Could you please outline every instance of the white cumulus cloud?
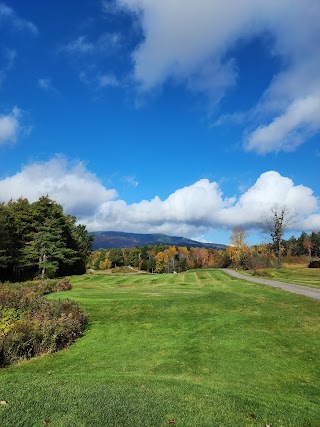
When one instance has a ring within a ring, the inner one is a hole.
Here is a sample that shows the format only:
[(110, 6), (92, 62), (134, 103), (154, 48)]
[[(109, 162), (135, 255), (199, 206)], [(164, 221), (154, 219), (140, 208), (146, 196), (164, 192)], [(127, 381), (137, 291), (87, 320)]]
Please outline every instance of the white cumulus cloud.
[(7, 114), (0, 114), (0, 144), (11, 143), (15, 143), (17, 139), (20, 128), (19, 118), (20, 116), (20, 110), (16, 107), (14, 107), (11, 113)]
[(66, 212), (77, 216), (78, 221), (87, 225), (90, 231), (107, 230), (134, 232), (153, 232), (190, 237), (202, 235), (212, 230), (232, 229), (237, 226), (248, 228), (254, 228), (262, 215), (276, 204), (285, 205), (294, 213), (296, 222), (292, 225), (292, 229), (320, 231), (320, 204), (310, 188), (293, 182), (290, 178), (281, 175), (275, 171), (269, 171), (262, 174), (250, 188), (239, 195), (231, 198), (225, 197), (218, 183), (203, 179), (183, 188), (178, 189), (163, 200), (156, 196), (151, 199), (129, 204), (124, 200), (119, 199), (116, 189), (107, 189), (95, 175), (91, 173), (82, 162), (71, 163), (60, 157), (56, 157), (46, 162), (29, 164), (16, 174), (0, 181), (0, 201), (6, 201), (24, 196), (33, 201), (44, 195), (48, 195), (62, 205)]
[(312, 135), (320, 129), (320, 94), (313, 94), (301, 99), (294, 100), (283, 114), (274, 118), (270, 124), (264, 126), (260, 126), (250, 135), (246, 145), (246, 150), (253, 150), (262, 154), (274, 151), (291, 151), (304, 142), (307, 136)]
[[(223, 192), (218, 183), (202, 179), (193, 184), (177, 190), (162, 201), (157, 195), (152, 200), (145, 200), (129, 205), (123, 200), (109, 200), (101, 204), (93, 215), (85, 219), (90, 230), (112, 230), (138, 232), (148, 232), (167, 233), (173, 235), (193, 236), (205, 233), (213, 229), (232, 228), (238, 226), (249, 228), (254, 228), (260, 220), (262, 215), (276, 204), (285, 205), (294, 213), (297, 222), (293, 224), (293, 228), (309, 229), (320, 230), (320, 206), (311, 189), (302, 185), (295, 185), (290, 178), (284, 177), (275, 171), (269, 171), (262, 174), (257, 180), (254, 185), (237, 197), (228, 198), (223, 196)], [(312, 219), (307, 228), (308, 218)]]
[(254, 226), (261, 218), (263, 214), (275, 205), (284, 205), (295, 215), (297, 220), (307, 217), (319, 209), (318, 201), (311, 189), (302, 185), (295, 185), (290, 178), (284, 177), (275, 171), (269, 171), (262, 174), (257, 180), (254, 185), (241, 195), (233, 205), (227, 209), (224, 209), (218, 212), (218, 221), (222, 224), (232, 227), (239, 225), (246, 227)]
[[(183, 78), (199, 71), (204, 64), (210, 63), (212, 58), (214, 63), (221, 63), (226, 50), (239, 36), (247, 33), (252, 27), (252, 23), (259, 7), (254, 0), (248, 0), (237, 2), (228, 0), (222, 3), (216, 0), (191, 0), (187, 2), (180, 0), (164, 0), (160, 2), (145, 0), (118, 0), (118, 4), (138, 14), (141, 18), (141, 24), (145, 38), (134, 53), (133, 57), (135, 62), (135, 77), (146, 90), (162, 82), (169, 77), (175, 76)], [(214, 73), (207, 77), (215, 81)]]
[(22, 170), (16, 174), (0, 181), (0, 196), (1, 200), (6, 202), (11, 199), (16, 199), (22, 196), (27, 198), (31, 201), (35, 201), (42, 196), (47, 195), (62, 205), (68, 213), (78, 215), (80, 218), (86, 215), (92, 215), (101, 204), (116, 197), (117, 194), (115, 190), (109, 190), (104, 187), (95, 175), (87, 170), (85, 164), (81, 162), (71, 165), (63, 157), (56, 157), (48, 161), (30, 164), (22, 168)]
[[(117, 0), (118, 7), (133, 13), (139, 19), (144, 37), (133, 53), (134, 77), (143, 91), (149, 90), (161, 85), (168, 79), (177, 79), (184, 82), (191, 90), (206, 93), (212, 102), (219, 102), (229, 88), (237, 84), (237, 69), (236, 56), (237, 46), (258, 37), (268, 36), (269, 56), (277, 57), (283, 64), (282, 71), (274, 77), (269, 87), (261, 97), (259, 104), (251, 108), (259, 110), (261, 122), (248, 135), (244, 144), (245, 148), (261, 154), (281, 150), (287, 151), (295, 149), (320, 130), (319, 110), (320, 94), (320, 26), (320, 2), (316, 0), (241, 0), (187, 0)], [(235, 58), (230, 57), (232, 51)]]

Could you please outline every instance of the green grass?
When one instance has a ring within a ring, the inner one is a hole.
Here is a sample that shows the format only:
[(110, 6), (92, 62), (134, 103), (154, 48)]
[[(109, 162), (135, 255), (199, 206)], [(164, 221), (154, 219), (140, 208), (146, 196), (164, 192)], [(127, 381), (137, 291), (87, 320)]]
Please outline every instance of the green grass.
[[(273, 269), (267, 270), (263, 270), (265, 273), (265, 277), (261, 276), (261, 278), (269, 279), (274, 280), (296, 284), (304, 286), (316, 288), (320, 289), (320, 269), (316, 269), (305, 267), (287, 267), (289, 268)], [(244, 274), (252, 274), (247, 271), (243, 271)]]
[(303, 427), (320, 425), (320, 376), (319, 361), (320, 347), (319, 302), (262, 285), (248, 284), (214, 270), (203, 270), (173, 275), (117, 276), (90, 275), (72, 278), (73, 290), (59, 294), (51, 294), (50, 298), (71, 298), (79, 301), (91, 319), (84, 336), (68, 349), (11, 367), (0, 371), (0, 400), (7, 401), (8, 405), (0, 405), (0, 427), (24, 427), (43, 426), (46, 418), (49, 426), (62, 427), (100, 426), (129, 427), (165, 427), (173, 419), (178, 427), (226, 427), (242, 426)]
[(273, 271), (275, 280), (283, 281), (309, 287), (320, 288), (320, 269), (316, 269), (304, 267), (305, 268), (284, 268)]

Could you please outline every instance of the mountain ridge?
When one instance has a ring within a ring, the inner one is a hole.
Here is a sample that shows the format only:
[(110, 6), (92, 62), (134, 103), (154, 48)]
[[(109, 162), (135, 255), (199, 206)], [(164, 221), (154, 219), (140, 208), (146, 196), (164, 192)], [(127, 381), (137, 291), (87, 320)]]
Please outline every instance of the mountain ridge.
[(165, 234), (157, 233), (143, 234), (145, 233), (132, 233), (113, 231), (100, 231), (88, 233), (94, 236), (94, 240), (92, 248), (94, 250), (102, 249), (125, 248), (132, 248), (136, 246), (145, 246), (161, 244), (175, 246), (197, 247), (201, 247), (217, 249), (225, 249), (227, 245), (216, 243), (199, 242), (199, 241), (177, 236), (170, 236)]

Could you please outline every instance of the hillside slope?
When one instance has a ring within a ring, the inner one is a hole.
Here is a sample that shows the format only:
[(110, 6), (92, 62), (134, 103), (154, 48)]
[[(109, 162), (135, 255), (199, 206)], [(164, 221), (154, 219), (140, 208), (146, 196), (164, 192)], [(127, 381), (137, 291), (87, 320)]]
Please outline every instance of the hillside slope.
[(94, 235), (94, 241), (92, 249), (96, 250), (101, 248), (105, 249), (118, 248), (132, 248), (136, 246), (142, 246), (163, 244), (175, 246), (198, 247), (204, 247), (216, 249), (225, 249), (226, 245), (214, 243), (204, 243), (182, 237), (170, 236), (163, 234), (144, 234), (130, 233), (111, 231), (103, 231), (99, 232), (95, 232), (89, 233)]

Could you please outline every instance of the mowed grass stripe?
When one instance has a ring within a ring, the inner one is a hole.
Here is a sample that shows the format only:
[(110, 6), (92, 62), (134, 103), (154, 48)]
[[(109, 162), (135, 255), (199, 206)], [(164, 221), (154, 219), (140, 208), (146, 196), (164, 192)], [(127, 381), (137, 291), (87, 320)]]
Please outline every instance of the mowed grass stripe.
[[(67, 350), (40, 358), (0, 372), (0, 395), (9, 405), (0, 408), (0, 426), (43, 426), (43, 419), (48, 418), (52, 426), (169, 426), (169, 420), (175, 419), (175, 425), (189, 427), (236, 426), (319, 426), (320, 376), (318, 359), (320, 349), (319, 302), (259, 285), (247, 285), (242, 281), (230, 278), (219, 271), (204, 270), (197, 276), (192, 272), (174, 275), (140, 276), (139, 284), (132, 276), (107, 277), (90, 275), (72, 279), (75, 289), (64, 294), (49, 296), (76, 299), (89, 314), (90, 322), (85, 335)], [(196, 277), (205, 285), (199, 287)]]
[[(316, 268), (315, 269), (301, 266), (295, 268), (289, 267), (278, 269), (272, 269), (262, 270), (263, 274), (257, 276), (262, 278), (295, 284), (310, 287), (316, 288), (320, 289), (320, 269)], [(241, 271), (242, 274), (248, 275), (252, 275), (252, 272), (248, 271)]]
[(306, 268), (287, 268), (276, 270), (272, 270), (272, 279), (297, 284), (310, 287), (320, 288), (320, 269), (313, 269), (305, 267)]

